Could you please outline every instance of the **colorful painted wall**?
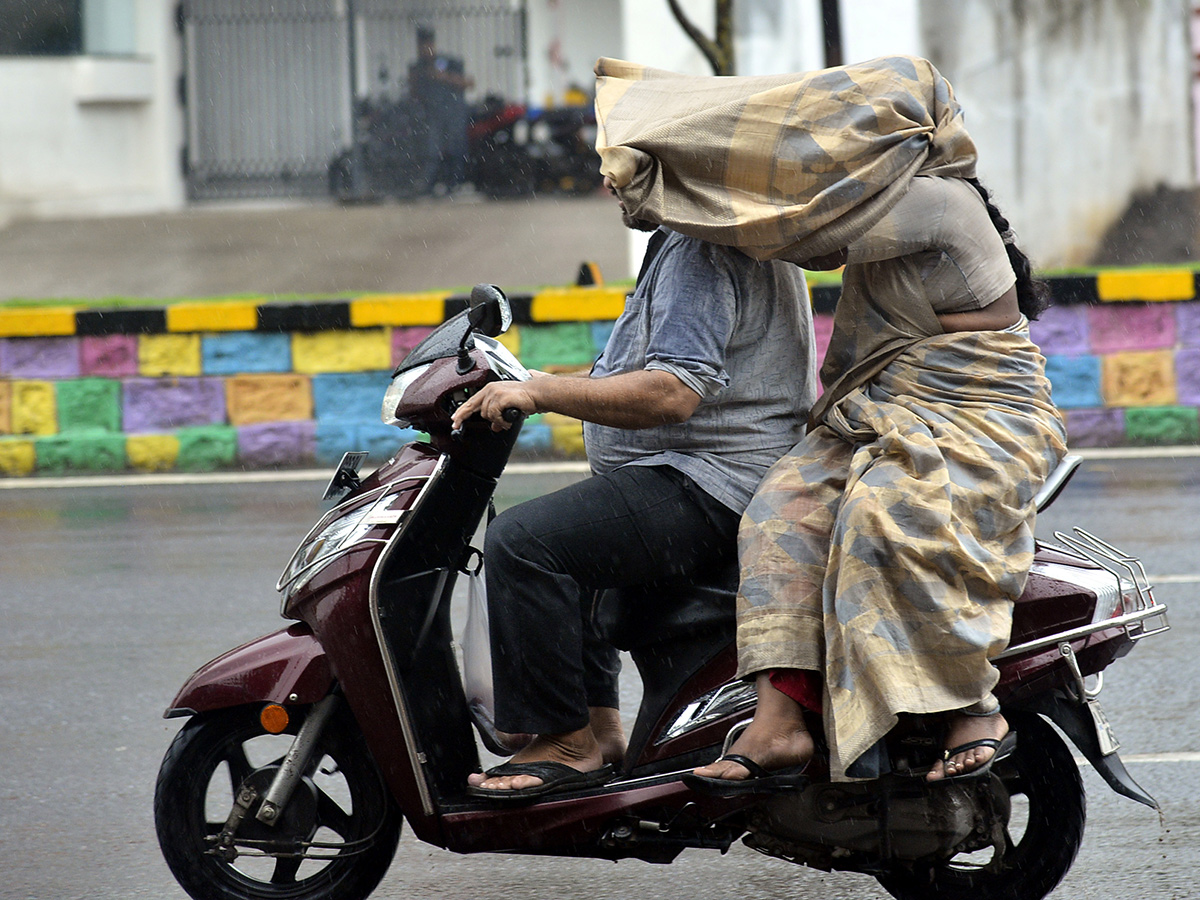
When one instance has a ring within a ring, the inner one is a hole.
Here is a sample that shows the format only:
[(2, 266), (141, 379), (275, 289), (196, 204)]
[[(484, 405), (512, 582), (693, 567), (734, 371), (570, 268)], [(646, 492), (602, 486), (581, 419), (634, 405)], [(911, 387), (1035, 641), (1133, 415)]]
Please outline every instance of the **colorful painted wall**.
[[(0, 310), (0, 473), (12, 476), (74, 472), (252, 469), (332, 464), (348, 449), (367, 449), (377, 462), (413, 436), (379, 422), (380, 402), (392, 368), (436, 325), (465, 306), (466, 298), (434, 293), (293, 303), (238, 301), (189, 302), (148, 309), (12, 308)], [(1200, 442), (1200, 305), (1195, 274), (1189, 270), (1136, 270), (1051, 279), (1056, 303), (1033, 327), (1075, 447)], [(623, 305), (623, 289), (595, 286), (558, 289), (511, 297), (516, 325), (502, 340), (531, 368), (573, 372), (588, 367), (603, 346)], [(547, 414), (530, 419), (523, 430), (518, 453), (582, 458), (582, 428), (577, 420)], [(837, 287), (814, 288), (819, 353), (827, 346)]]

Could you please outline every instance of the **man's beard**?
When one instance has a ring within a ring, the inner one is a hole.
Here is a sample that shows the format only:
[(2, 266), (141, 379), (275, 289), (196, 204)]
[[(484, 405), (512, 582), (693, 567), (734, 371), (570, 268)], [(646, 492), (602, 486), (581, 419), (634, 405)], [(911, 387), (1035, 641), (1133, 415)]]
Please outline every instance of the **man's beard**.
[(645, 232), (653, 232), (660, 226), (648, 220), (635, 217), (622, 210), (621, 214), (623, 223), (626, 227), (636, 231)]

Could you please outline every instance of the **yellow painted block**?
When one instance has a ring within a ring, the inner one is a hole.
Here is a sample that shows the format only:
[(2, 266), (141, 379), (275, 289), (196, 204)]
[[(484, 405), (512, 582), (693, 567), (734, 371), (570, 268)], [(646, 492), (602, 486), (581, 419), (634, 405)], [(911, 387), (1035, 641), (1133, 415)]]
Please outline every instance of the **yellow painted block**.
[(167, 471), (175, 467), (179, 449), (179, 439), (173, 435), (129, 435), (126, 441), (126, 456), (130, 467), (143, 471)]
[(594, 287), (548, 289), (540, 292), (531, 299), (531, 318), (536, 322), (579, 321), (608, 321), (617, 319), (624, 310), (626, 292), (622, 289)]
[(12, 383), (6, 380), (0, 380), (0, 434), (12, 434), (11, 421)]
[(51, 435), (57, 433), (56, 402), (54, 385), (48, 382), (28, 381), (13, 381), (11, 385), (10, 427), (13, 434)]
[(552, 442), (556, 448), (571, 457), (586, 457), (583, 433), (582, 423), (576, 420), (568, 424), (551, 424)]
[(520, 338), (520, 326), (513, 325), (503, 334), (497, 337), (497, 341), (505, 347), (515, 356), (519, 358), (521, 341)]
[(70, 336), (75, 334), (75, 309), (63, 307), (47, 308), (0, 310), (0, 337)]
[(163, 334), (159, 335), (139, 335), (138, 340), (138, 360), (139, 374), (150, 377), (169, 375), (182, 376), (199, 376), (202, 372), (201, 339), (200, 334)]
[(225, 381), (227, 416), (230, 424), (236, 426), (275, 421), (307, 420), (313, 418), (313, 403), (310, 379), (306, 376), (285, 374), (263, 374), (228, 377)]
[(196, 332), (251, 331), (257, 327), (257, 303), (253, 301), (247, 302), (229, 302), (183, 303), (166, 307), (166, 323), (169, 332)]
[(1097, 274), (1097, 293), (1102, 301), (1170, 301), (1191, 300), (1196, 296), (1194, 273), (1190, 270), (1171, 269), (1167, 270), (1125, 270), (1103, 271)]
[(0, 441), (0, 473), (12, 476), (23, 476), (32, 473), (35, 467), (36, 455), (34, 442), (29, 440), (9, 439)]
[(309, 374), (382, 370), (391, 369), (391, 356), (390, 335), (386, 329), (370, 329), (359, 331), (332, 331), (308, 333), (292, 333), (292, 350), (293, 370), (298, 373)]
[(350, 321), (354, 327), (440, 325), (445, 317), (445, 300), (448, 294), (441, 292), (402, 294), (378, 295), (352, 300), (349, 305)]
[(1115, 353), (1102, 357), (1102, 389), (1106, 405), (1116, 407), (1159, 406), (1174, 405), (1177, 401), (1177, 395), (1172, 351), (1147, 351)]

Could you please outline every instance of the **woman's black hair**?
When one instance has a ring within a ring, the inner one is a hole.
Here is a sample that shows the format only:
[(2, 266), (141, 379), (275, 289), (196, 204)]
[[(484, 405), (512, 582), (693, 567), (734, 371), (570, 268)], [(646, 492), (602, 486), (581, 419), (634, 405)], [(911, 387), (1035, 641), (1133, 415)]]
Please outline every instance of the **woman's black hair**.
[(1019, 309), (1031, 321), (1036, 319), (1050, 304), (1050, 291), (1047, 283), (1033, 278), (1032, 265), (1027, 256), (1016, 246), (1014, 234), (1009, 223), (992, 201), (990, 193), (977, 178), (970, 178), (966, 181), (981, 195), (993, 224), (1003, 240), (1011, 265), (1017, 278), (1016, 285)]

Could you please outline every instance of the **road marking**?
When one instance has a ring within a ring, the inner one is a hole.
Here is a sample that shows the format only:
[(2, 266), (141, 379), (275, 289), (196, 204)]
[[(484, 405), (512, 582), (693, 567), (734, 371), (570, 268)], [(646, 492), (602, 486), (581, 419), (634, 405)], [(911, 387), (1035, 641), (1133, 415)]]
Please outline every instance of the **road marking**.
[[(1121, 761), (1127, 764), (1160, 763), (1200, 763), (1200, 752), (1170, 752), (1166, 753), (1150, 753), (1121, 755)], [(1076, 762), (1081, 765), (1090, 765), (1087, 760), (1081, 757), (1076, 757)]]

